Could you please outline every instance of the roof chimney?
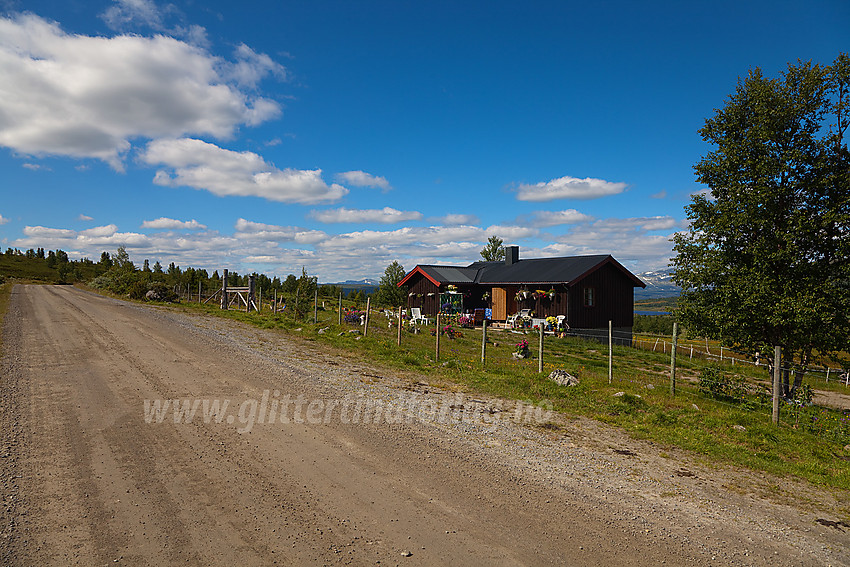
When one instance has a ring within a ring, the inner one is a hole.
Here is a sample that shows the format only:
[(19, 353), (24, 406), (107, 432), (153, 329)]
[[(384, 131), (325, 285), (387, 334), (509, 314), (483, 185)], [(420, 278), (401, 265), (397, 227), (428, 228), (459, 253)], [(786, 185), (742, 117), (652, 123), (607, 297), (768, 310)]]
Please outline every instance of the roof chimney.
[(519, 246), (506, 246), (505, 249), (505, 265), (511, 265), (519, 261)]

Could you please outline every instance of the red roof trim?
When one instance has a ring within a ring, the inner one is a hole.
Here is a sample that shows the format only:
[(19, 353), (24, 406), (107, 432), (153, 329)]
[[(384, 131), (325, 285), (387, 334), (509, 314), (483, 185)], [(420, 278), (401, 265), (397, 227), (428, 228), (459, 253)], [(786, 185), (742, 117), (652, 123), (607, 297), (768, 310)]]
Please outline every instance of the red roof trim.
[(434, 284), (435, 286), (440, 287), (440, 283), (429, 275), (422, 269), (418, 265), (412, 270), (397, 284), (397, 287), (400, 287), (406, 284), (406, 283), (415, 273), (419, 273)]

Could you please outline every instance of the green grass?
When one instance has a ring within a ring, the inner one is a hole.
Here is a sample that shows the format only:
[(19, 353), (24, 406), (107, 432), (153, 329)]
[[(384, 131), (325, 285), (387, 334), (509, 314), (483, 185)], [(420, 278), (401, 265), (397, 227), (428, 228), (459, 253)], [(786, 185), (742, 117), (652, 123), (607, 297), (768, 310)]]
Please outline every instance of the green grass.
[(676, 306), (678, 301), (678, 296), (670, 297), (652, 299), (636, 300), (634, 303), (634, 309), (644, 311), (672, 312)]
[[(427, 329), (417, 335), (403, 330), (401, 347), (396, 345), (396, 327), (388, 328), (388, 319), (382, 314), (374, 315), (366, 338), (347, 331), (363, 327), (346, 324), (338, 325), (336, 312), (319, 311), (319, 324), (313, 324), (311, 311), (307, 321), (293, 321), (291, 314), (251, 313), (219, 310), (218, 306), (187, 303), (176, 308), (189, 312), (199, 312), (241, 321), (263, 328), (275, 329), (350, 356), (353, 361), (365, 359), (391, 367), (414, 380), (423, 379), (449, 387), (547, 405), (564, 414), (585, 416), (624, 429), (635, 437), (684, 449), (722, 463), (737, 465), (782, 476), (789, 474), (821, 486), (850, 490), (850, 450), (843, 448), (850, 443), (850, 423), (841, 436), (831, 440), (794, 427), (795, 416), (784, 406), (779, 428), (771, 423), (771, 406), (752, 400), (748, 406), (708, 398), (699, 393), (694, 380), (706, 363), (682, 357), (677, 364), (679, 379), (675, 398), (669, 395), (669, 354), (614, 346), (614, 383), (607, 384), (607, 345), (574, 338), (545, 337), (544, 374), (538, 373), (538, 336), (531, 332), (526, 336), (492, 329), (488, 334), (487, 365), (483, 369), (480, 361), (481, 329), (463, 330), (463, 337), (452, 340), (442, 337), (439, 361), (435, 356), (435, 339)], [(579, 377), (582, 383), (574, 387), (559, 386), (545, 378), (550, 371), (559, 367)], [(749, 381), (766, 381), (766, 368), (741, 365), (723, 367), (726, 373), (739, 372)], [(516, 360), (510, 355), (523, 337), (530, 341), (533, 359)], [(733, 425), (742, 425), (746, 430), (736, 430)]]

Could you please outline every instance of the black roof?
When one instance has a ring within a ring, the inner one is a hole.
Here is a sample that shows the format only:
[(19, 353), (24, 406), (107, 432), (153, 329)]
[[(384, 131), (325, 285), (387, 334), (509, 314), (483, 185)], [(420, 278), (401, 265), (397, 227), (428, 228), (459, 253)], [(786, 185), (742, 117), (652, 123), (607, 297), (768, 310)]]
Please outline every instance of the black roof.
[(503, 263), (487, 267), (481, 271), (479, 282), (483, 284), (511, 284), (534, 283), (546, 284), (569, 283), (574, 281), (609, 259), (613, 260), (610, 255), (562, 257), (519, 260), (509, 266)]
[[(560, 257), (518, 260), (509, 265), (502, 262), (493, 262), (479, 261), (464, 267), (425, 265), (416, 266), (427, 276), (437, 282), (451, 284), (513, 285), (520, 284), (571, 284), (606, 264), (611, 263), (632, 280), (635, 286), (646, 287), (644, 283), (625, 268), (610, 255), (591, 255), (583, 256)], [(404, 278), (400, 285), (411, 276), (412, 272)]]

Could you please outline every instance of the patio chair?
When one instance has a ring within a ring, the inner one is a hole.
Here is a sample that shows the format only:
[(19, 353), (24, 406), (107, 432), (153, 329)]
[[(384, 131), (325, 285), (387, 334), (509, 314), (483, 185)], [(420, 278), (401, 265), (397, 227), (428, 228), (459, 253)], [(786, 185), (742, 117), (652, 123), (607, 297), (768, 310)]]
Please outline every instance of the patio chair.
[(410, 324), (414, 325), (418, 322), (423, 324), (427, 323), (426, 318), (422, 316), (421, 312), (421, 308), (411, 308), (411, 319)]
[(530, 318), (531, 314), (531, 309), (523, 309), (518, 313), (514, 314), (507, 319), (507, 323), (513, 328), (516, 328), (517, 322), (522, 320), (526, 318)]

